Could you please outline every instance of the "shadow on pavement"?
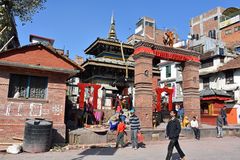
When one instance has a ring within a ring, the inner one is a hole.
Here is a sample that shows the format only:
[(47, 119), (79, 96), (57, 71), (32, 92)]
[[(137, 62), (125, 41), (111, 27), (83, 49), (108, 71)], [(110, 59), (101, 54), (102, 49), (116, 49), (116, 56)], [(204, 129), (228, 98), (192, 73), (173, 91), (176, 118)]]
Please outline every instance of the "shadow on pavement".
[(146, 144), (142, 142), (140, 143), (138, 143), (138, 147), (141, 148), (146, 148)]
[(116, 148), (106, 147), (100, 147), (96, 148), (91, 148), (86, 150), (79, 154), (80, 155), (86, 155), (84, 156), (89, 155), (114, 155), (117, 150)]
[(81, 156), (76, 158), (70, 159), (73, 160), (84, 160), (82, 159), (86, 156)]
[(177, 153), (173, 153), (172, 156), (172, 160), (179, 160), (180, 159), (180, 155)]
[[(94, 156), (93, 155), (97, 156), (98, 155), (102, 155), (109, 156), (114, 155), (117, 150), (117, 148), (109, 147), (94, 147), (87, 149), (77, 155), (79, 155), (81, 156), (73, 159), (71, 160), (83, 160), (84, 158), (85, 157), (90, 155)], [(146, 148), (146, 144), (142, 143), (140, 143), (138, 144), (139, 148)], [(130, 145), (130, 143), (127, 143), (124, 148)]]
[(99, 155), (103, 155), (108, 156), (114, 155), (117, 150), (116, 148), (106, 147), (94, 147), (87, 149), (77, 155), (81, 155), (80, 156), (72, 159), (70, 160), (82, 160), (87, 156), (91, 155), (91, 156), (95, 155), (95, 156)]

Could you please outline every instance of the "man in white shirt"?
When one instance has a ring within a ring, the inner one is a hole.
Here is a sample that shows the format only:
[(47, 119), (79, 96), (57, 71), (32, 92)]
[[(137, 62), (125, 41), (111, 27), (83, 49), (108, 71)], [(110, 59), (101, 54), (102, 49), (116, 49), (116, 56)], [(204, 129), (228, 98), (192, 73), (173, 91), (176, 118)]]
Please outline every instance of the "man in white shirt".
[(191, 121), (191, 128), (193, 129), (195, 137), (197, 140), (200, 140), (200, 132), (199, 128), (198, 121), (197, 121), (195, 116), (193, 116), (193, 119)]

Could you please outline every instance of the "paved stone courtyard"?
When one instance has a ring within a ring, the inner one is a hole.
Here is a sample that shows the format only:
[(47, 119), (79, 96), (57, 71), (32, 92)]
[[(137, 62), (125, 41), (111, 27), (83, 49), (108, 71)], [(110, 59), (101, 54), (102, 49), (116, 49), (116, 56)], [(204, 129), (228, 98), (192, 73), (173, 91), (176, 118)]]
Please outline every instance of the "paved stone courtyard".
[[(54, 160), (164, 160), (166, 155), (168, 142), (167, 140), (162, 141), (147, 143), (145, 148), (139, 148), (138, 150), (134, 150), (130, 147), (122, 148), (116, 150), (115, 148), (98, 148), (88, 149), (72, 150), (64, 152), (50, 152), (34, 154), (27, 153), (23, 153), (16, 155), (12, 155), (4, 153), (0, 153), (0, 159), (3, 160), (47, 160), (45, 159)], [(180, 140), (180, 144), (186, 155), (188, 160), (211, 160), (215, 159), (220, 160), (239, 160), (240, 153), (240, 138), (236, 137), (224, 137), (223, 139), (211, 138), (203, 138), (199, 141), (192, 139), (186, 139)], [(174, 149), (173, 160), (177, 160), (180, 158)]]

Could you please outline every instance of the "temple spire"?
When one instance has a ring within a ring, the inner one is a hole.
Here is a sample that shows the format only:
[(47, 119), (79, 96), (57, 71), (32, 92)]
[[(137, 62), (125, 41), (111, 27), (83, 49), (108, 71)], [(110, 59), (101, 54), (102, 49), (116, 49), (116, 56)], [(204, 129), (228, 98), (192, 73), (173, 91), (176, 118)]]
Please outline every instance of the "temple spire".
[(111, 20), (110, 31), (109, 29), (108, 39), (117, 40), (117, 38), (115, 28), (115, 22), (114, 15), (112, 12)]

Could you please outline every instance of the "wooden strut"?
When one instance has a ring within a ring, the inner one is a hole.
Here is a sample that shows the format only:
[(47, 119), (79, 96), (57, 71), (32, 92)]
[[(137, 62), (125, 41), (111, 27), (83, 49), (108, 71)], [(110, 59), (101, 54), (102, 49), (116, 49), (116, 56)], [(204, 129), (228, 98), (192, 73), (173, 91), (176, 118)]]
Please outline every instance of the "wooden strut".
[(126, 66), (126, 70), (125, 79), (128, 79), (128, 66), (125, 59), (123, 49), (123, 43), (121, 41), (121, 50), (122, 58)]

